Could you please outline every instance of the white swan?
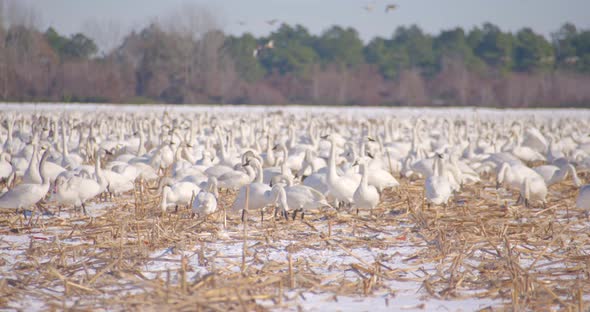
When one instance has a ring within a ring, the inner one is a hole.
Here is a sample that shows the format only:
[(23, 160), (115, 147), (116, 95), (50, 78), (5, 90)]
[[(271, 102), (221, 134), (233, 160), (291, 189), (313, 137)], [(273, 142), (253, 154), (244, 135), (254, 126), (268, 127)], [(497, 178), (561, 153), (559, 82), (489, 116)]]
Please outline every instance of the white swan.
[(217, 190), (217, 179), (214, 177), (209, 177), (208, 184), (206, 189), (204, 188), (196, 195), (192, 204), (192, 212), (199, 216), (203, 215), (207, 216), (217, 211), (217, 199), (218, 195)]
[[(546, 186), (542, 176), (532, 169), (526, 166), (521, 164), (510, 165), (507, 163), (503, 163), (497, 176), (497, 188), (501, 185), (507, 186), (512, 189), (520, 191), (518, 203), (525, 199), (524, 197), (526, 189), (524, 183), (527, 178), (530, 179), (528, 183), (530, 191), (532, 188), (534, 193), (537, 188), (540, 197), (543, 191), (539, 181), (543, 182), (545, 189), (544, 191), (546, 195)], [(531, 185), (535, 183), (535, 187)], [(536, 194), (534, 197), (538, 197)]]
[(372, 185), (369, 185), (369, 179), (370, 181), (369, 172), (366, 162), (362, 157), (356, 161), (354, 165), (359, 165), (362, 177), (359, 185), (355, 191), (353, 197), (353, 203), (358, 215), (359, 209), (370, 209), (371, 215), (373, 209), (377, 206), (380, 200), (380, 195), (376, 187)]
[(547, 191), (547, 187), (542, 177), (536, 176), (527, 176), (524, 180), (520, 191), (524, 200), (525, 207), (529, 207), (533, 203), (537, 202), (541, 202), (545, 207), (546, 201)]
[(161, 209), (162, 213), (165, 213), (168, 206), (171, 205), (175, 205), (177, 210), (180, 205), (188, 206), (192, 204), (193, 197), (200, 192), (200, 188), (196, 185), (192, 183), (188, 182), (181, 182), (173, 183), (171, 179), (166, 178), (161, 180), (160, 187), (162, 190)]
[(339, 176), (336, 170), (336, 141), (335, 136), (331, 135), (323, 138), (327, 138), (331, 141), (330, 157), (328, 161), (328, 166), (327, 181), (329, 192), (335, 199), (338, 202), (336, 206), (340, 206), (342, 204), (351, 204), (353, 201), (353, 196), (360, 182), (360, 177), (352, 176)]
[(451, 184), (444, 170), (444, 165), (442, 155), (437, 154), (433, 164), (433, 175), (427, 178), (424, 185), (426, 198), (428, 202), (437, 205), (446, 204), (451, 196), (452, 192)]
[[(32, 183), (26, 183), (20, 184), (9, 190), (0, 197), (0, 208), (25, 209), (37, 204), (38, 202), (44, 198), (49, 190), (50, 183), (48, 178), (42, 173), (41, 175), (42, 183), (38, 184)], [(49, 155), (49, 149), (44, 152), (44, 153), (39, 164), (39, 171), (43, 172), (42, 169)]]
[(97, 176), (97, 180), (100, 175), (100, 179), (103, 179), (106, 183), (106, 189), (111, 196), (116, 195), (132, 190), (134, 186), (133, 182), (123, 175), (118, 173), (111, 170), (103, 170), (100, 165), (100, 161), (99, 158), (101, 153), (98, 154), (97, 159), (98, 164), (95, 168), (95, 173)]
[(297, 212), (301, 212), (301, 217), (303, 218), (306, 211), (323, 207), (330, 206), (323, 194), (312, 188), (304, 185), (293, 185), (293, 181), (288, 176), (282, 175), (278, 175), (273, 178), (271, 186), (281, 183), (285, 183), (284, 189), (286, 193), (288, 206), (289, 207), (294, 210), (293, 219), (295, 219)]
[(242, 211), (242, 219), (244, 216), (244, 210), (246, 207), (246, 194), (248, 194), (248, 210), (260, 210), (263, 217), (264, 208), (273, 202), (271, 187), (268, 185), (263, 183), (263, 173), (260, 162), (257, 158), (251, 158), (245, 165), (253, 167), (257, 173), (255, 180), (251, 183), (243, 186), (239, 189), (238, 194), (232, 205), (232, 211)]
[[(365, 168), (368, 173), (368, 184), (373, 185), (381, 192), (385, 189), (398, 187), (399, 183), (392, 174), (383, 169), (374, 166), (370, 166), (367, 164), (358, 163), (362, 165), (360, 166)], [(373, 156), (369, 154), (369, 157), (373, 157)]]
[[(39, 167), (39, 159), (38, 155), (39, 151), (38, 144), (36, 143), (32, 143), (33, 149), (33, 153), (29, 161), (28, 167), (24, 174), (22, 179), (23, 183), (32, 184), (41, 184), (42, 180)], [(41, 149), (45, 149), (44, 145)]]
[(58, 202), (64, 205), (72, 204), (76, 208), (82, 208), (84, 214), (87, 214), (85, 202), (95, 197), (101, 193), (101, 187), (99, 183), (92, 179), (79, 176), (75, 176), (68, 179), (65, 175), (61, 175), (56, 178), (56, 198)]

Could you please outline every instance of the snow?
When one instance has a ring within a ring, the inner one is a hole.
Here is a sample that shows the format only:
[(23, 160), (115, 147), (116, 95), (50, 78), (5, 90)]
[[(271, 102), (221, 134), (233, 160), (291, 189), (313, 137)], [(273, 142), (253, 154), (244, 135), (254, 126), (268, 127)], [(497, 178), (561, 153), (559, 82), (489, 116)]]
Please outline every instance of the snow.
[[(297, 240), (279, 239), (260, 246), (258, 240), (247, 240), (246, 244), (249, 251), (256, 251), (256, 258), (263, 260), (262, 264), (253, 260), (252, 252), (246, 257), (247, 264), (257, 269), (262, 269), (264, 264), (272, 261), (284, 263), (290, 254), (295, 263), (313, 263), (307, 270), (317, 273), (323, 285), (331, 285), (344, 279), (353, 282), (359, 280), (359, 275), (351, 270), (341, 270), (354, 264), (380, 262), (392, 268), (410, 270), (405, 273), (406, 281), (388, 280), (368, 296), (335, 296), (330, 293), (315, 293), (311, 291), (290, 290), (286, 294), (288, 299), (282, 309), (293, 311), (301, 309), (305, 311), (374, 311), (412, 310), (447, 311), (471, 311), (501, 305), (502, 301), (490, 299), (455, 299), (443, 300), (427, 298), (421, 282), (409, 280), (436, 271), (436, 264), (421, 263), (420, 259), (407, 260), (425, 247), (425, 243), (410, 242), (403, 240), (395, 241), (394, 238), (404, 235), (410, 227), (382, 227), (379, 232), (370, 235), (366, 233), (354, 235), (346, 230), (350, 227), (336, 224), (332, 226), (333, 241), (341, 243), (350, 238), (364, 238), (375, 241), (388, 241), (388, 249), (373, 248), (370, 244), (362, 248), (351, 248), (353, 256), (335, 245), (328, 246), (322, 241), (302, 249), (289, 251), (290, 247), (297, 244)], [(29, 112), (34, 111), (52, 111), (58, 113), (64, 111), (88, 112), (103, 111), (161, 113), (166, 111), (199, 113), (204, 112), (225, 112), (231, 114), (261, 114), (279, 110), (299, 114), (322, 113), (337, 113), (346, 118), (367, 117), (378, 117), (385, 113), (399, 117), (454, 115), (475, 116), (482, 119), (503, 116), (532, 116), (543, 118), (590, 118), (590, 109), (535, 109), (509, 110), (482, 108), (410, 108), (344, 107), (276, 106), (226, 106), (204, 105), (197, 106), (177, 105), (126, 105), (3, 103), (0, 107), (1, 111)], [(187, 277), (192, 280), (218, 269), (228, 272), (240, 272), (244, 246), (238, 232), (225, 231), (218, 233), (218, 242), (186, 247), (183, 251), (173, 247), (152, 251), (147, 262), (140, 268), (145, 278), (166, 280), (168, 274), (173, 282), (178, 280), (178, 272), (183, 255), (188, 261), (188, 265), (193, 269), (187, 272)], [(17, 262), (26, 260), (29, 243), (54, 243), (61, 231), (57, 228), (46, 228), (43, 232), (23, 234), (0, 234), (0, 278), (11, 278), (10, 268)], [(33, 311), (44, 310), (43, 303), (32, 297), (24, 297), (21, 301), (10, 304), (13, 308)], [(92, 217), (102, 216), (114, 203), (94, 203), (87, 206), (87, 212)], [(535, 261), (534, 268), (540, 270), (565, 267), (563, 263), (550, 263), (541, 259)], [(89, 243), (76, 238), (60, 240), (58, 244), (75, 245)], [(76, 216), (67, 211), (55, 216), (44, 216), (41, 218), (70, 218)], [(520, 266), (531, 266), (536, 259), (522, 257)], [(275, 308), (274, 302), (259, 299), (258, 303), (269, 308)], [(315, 224), (319, 232), (327, 232), (327, 224)], [(479, 250), (475, 250), (478, 260), (490, 256)], [(507, 191), (501, 190), (502, 198), (508, 197)], [(128, 289), (128, 293), (140, 290)], [(115, 285), (112, 289), (122, 290)], [(508, 201), (509, 205), (513, 205), (514, 201)], [(41, 257), (39, 261), (49, 261)], [(494, 197), (486, 198), (495, 201)]]

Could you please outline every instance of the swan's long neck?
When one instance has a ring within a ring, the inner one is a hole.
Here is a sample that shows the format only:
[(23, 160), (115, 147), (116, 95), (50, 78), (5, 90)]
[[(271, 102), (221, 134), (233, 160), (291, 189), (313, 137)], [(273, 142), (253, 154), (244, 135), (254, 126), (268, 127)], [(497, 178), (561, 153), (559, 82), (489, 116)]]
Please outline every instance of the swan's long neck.
[(64, 158), (68, 156), (68, 152), (66, 136), (66, 122), (64, 121), (62, 121), (62, 154)]
[(287, 147), (283, 144), (281, 144), (281, 150), (283, 154), (284, 160), (283, 162), (285, 165), (288, 158), (288, 156), (289, 156)]
[(436, 176), (441, 176), (440, 171), (440, 158), (437, 157), (434, 161), (433, 166), (433, 175)]
[(263, 181), (263, 172), (264, 172), (261, 166), (262, 165), (260, 165), (256, 163), (255, 167), (254, 165), (256, 171), (256, 175), (255, 182), (258, 183), (262, 183)]
[(145, 136), (143, 132), (142, 122), (141, 124), (140, 122), (138, 132), (139, 130), (139, 144), (137, 152), (137, 156), (141, 156), (145, 154), (146, 154), (145, 143)]
[(97, 180), (102, 189), (106, 188), (106, 181), (104, 178), (103, 173), (101, 167), (100, 159), (100, 155), (98, 152), (96, 156), (95, 167), (95, 172)]
[(330, 157), (328, 162), (328, 177), (330, 180), (334, 180), (337, 178), (336, 165), (336, 145), (334, 140), (332, 140), (331, 143)]
[(50, 182), (48, 177), (44, 173), (43, 168), (47, 158), (48, 158), (49, 154), (49, 150), (47, 150), (43, 155), (39, 164), (39, 171), (41, 178), (42, 184), (44, 185), (48, 185), (49, 183)]
[(500, 184), (502, 184), (506, 179), (511, 180), (511, 167), (507, 163), (503, 163), (500, 171), (497, 178), (497, 182)]
[(170, 192), (170, 188), (167, 186), (163, 188), (162, 195), (161, 208), (162, 212), (165, 212), (167, 207), (167, 199), (168, 195)]
[(360, 170), (362, 175), (361, 180), (361, 185), (363, 188), (367, 188), (368, 186), (368, 177), (369, 179), (367, 167), (365, 163), (364, 162), (360, 164)]

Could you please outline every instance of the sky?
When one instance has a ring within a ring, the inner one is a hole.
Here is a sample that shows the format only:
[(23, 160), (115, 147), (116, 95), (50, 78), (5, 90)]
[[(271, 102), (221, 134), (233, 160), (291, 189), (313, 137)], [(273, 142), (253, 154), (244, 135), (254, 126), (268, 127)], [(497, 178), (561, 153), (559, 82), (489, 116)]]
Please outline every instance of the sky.
[[(590, 0), (385, 0), (218, 0), (214, 1), (192, 0), (102, 0), (98, 1), (82, 0), (29, 0), (28, 3), (41, 14), (42, 27), (53, 26), (61, 33), (69, 34), (81, 31), (88, 31), (93, 23), (103, 30), (103, 36), (117, 32), (116, 36), (121, 37), (132, 28), (140, 28), (155, 19), (169, 19), (190, 8), (203, 8), (210, 12), (218, 26), (227, 33), (238, 34), (249, 32), (257, 36), (266, 35), (278, 28), (281, 22), (303, 25), (313, 33), (318, 34), (333, 25), (350, 26), (358, 30), (362, 39), (368, 41), (375, 36), (390, 37), (397, 26), (416, 24), (429, 33), (435, 34), (443, 30), (459, 26), (468, 29), (486, 22), (492, 22), (504, 30), (514, 32), (523, 27), (528, 27), (548, 37), (565, 22), (572, 22), (579, 28), (590, 29)], [(385, 7), (389, 4), (395, 4), (399, 6), (393, 11), (385, 13)], [(277, 19), (278, 23), (270, 26), (266, 21)], [(371, 11), (366, 11), (365, 6), (374, 7)]]

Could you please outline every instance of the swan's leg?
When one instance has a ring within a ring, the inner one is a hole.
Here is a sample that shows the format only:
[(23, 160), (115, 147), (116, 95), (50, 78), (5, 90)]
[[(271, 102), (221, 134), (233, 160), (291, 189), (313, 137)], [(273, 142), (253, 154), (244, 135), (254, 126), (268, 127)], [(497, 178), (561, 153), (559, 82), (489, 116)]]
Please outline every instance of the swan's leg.
[(298, 210), (294, 210), (293, 213), (292, 220), (295, 221)]
[(263, 223), (264, 219), (264, 209), (261, 209), (261, 225)]
[(301, 214), (301, 220), (305, 219), (304, 218), (304, 212), (302, 209)]
[(243, 223), (245, 219), (245, 215), (246, 211), (245, 209), (242, 209), (242, 213), (241, 218), (242, 223)]
[(284, 216), (285, 220), (289, 221), (287, 220), (289, 220), (288, 217), (288, 212), (286, 210), (282, 210), (284, 211), (282, 212)]
[(179, 212), (178, 211), (178, 209), (179, 207), (177, 203), (175, 206), (175, 213)]
[(87, 211), (84, 203), (81, 204), (84, 215), (87, 215)]

